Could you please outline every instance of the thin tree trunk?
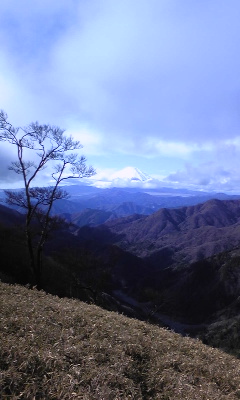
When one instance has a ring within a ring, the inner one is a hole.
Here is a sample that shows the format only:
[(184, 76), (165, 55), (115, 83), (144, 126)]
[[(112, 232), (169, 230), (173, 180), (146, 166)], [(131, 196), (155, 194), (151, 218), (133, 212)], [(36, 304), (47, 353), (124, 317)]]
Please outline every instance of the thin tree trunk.
[(42, 289), (42, 250), (43, 250), (41, 245), (37, 250), (36, 261), (36, 285), (38, 290)]
[[(34, 280), (36, 281), (36, 275), (35, 262), (34, 251), (33, 247), (32, 238), (28, 227), (26, 227), (26, 232), (27, 246), (30, 259), (29, 267), (31, 275), (32, 275)], [(31, 282), (31, 284), (35, 284), (38, 282)]]

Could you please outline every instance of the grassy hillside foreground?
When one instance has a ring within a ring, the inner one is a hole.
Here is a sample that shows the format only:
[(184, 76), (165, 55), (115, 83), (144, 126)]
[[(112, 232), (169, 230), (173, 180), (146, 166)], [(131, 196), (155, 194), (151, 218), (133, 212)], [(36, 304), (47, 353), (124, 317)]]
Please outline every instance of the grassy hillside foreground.
[(0, 282), (0, 365), (1, 369), (0, 382), (0, 399), (81, 399), (85, 400), (150, 399), (198, 400), (203, 399), (240, 399), (240, 360), (217, 350), (207, 347), (198, 341), (182, 337), (172, 332), (98, 308), (75, 300), (63, 299), (18, 286), (11, 286)]

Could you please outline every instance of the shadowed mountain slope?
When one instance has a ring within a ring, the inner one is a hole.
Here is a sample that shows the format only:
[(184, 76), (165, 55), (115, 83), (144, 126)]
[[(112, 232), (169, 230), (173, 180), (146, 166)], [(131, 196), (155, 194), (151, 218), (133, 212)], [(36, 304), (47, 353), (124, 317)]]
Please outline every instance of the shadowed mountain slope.
[(80, 227), (87, 225), (90, 226), (96, 226), (104, 223), (112, 219), (118, 217), (113, 213), (108, 211), (91, 209), (87, 208), (83, 210), (72, 214), (68, 213), (61, 214), (61, 216), (67, 220), (67, 221), (72, 223)]
[(0, 205), (0, 224), (4, 225), (5, 226), (10, 226), (17, 225), (23, 223), (24, 219), (23, 215), (19, 213), (19, 212), (12, 209), (1, 204)]
[(160, 261), (159, 253), (164, 249), (171, 253), (177, 262), (193, 262), (225, 250), (229, 250), (240, 243), (240, 200), (210, 200), (205, 203), (194, 206), (171, 209), (164, 208), (149, 216), (141, 216), (137, 215), (108, 222), (105, 225), (114, 233), (121, 234), (122, 239), (117, 244), (123, 248), (141, 257), (150, 257)]

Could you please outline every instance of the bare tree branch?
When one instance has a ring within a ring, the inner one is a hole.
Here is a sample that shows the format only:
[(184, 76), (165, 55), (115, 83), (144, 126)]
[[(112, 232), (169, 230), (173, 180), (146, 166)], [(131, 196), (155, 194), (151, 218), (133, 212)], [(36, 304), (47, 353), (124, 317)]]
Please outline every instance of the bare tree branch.
[[(26, 127), (14, 127), (9, 123), (7, 114), (2, 110), (0, 112), (0, 141), (8, 142), (16, 147), (17, 159), (9, 165), (9, 169), (22, 176), (24, 186), (23, 190), (18, 192), (10, 191), (5, 191), (8, 204), (14, 205), (22, 208), (26, 210), (25, 232), (31, 263), (30, 267), (35, 276), (37, 286), (41, 287), (41, 256), (45, 242), (51, 229), (55, 226), (59, 224), (60, 220), (51, 215), (52, 207), (55, 201), (69, 197), (67, 192), (58, 187), (62, 181), (72, 178), (80, 178), (89, 177), (95, 174), (94, 167), (86, 165), (86, 158), (77, 152), (83, 147), (80, 142), (74, 140), (72, 136), (66, 136), (63, 130), (58, 127), (49, 125), (41, 125), (37, 122), (32, 123)], [(52, 169), (51, 175), (54, 181), (54, 185), (50, 187), (34, 187), (33, 183), (35, 179), (44, 168)], [(40, 228), (38, 241), (35, 243), (31, 228), (37, 219)], [(27, 159), (26, 152), (32, 151), (34, 161)]]

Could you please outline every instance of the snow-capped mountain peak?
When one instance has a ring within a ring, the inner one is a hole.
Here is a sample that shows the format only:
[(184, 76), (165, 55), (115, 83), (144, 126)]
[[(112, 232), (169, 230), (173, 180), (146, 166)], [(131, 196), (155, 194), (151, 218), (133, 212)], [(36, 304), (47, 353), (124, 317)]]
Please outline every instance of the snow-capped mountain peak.
[(126, 167), (121, 170), (118, 171), (111, 176), (111, 180), (120, 179), (124, 179), (143, 182), (146, 181), (153, 179), (148, 175), (137, 168), (128, 166), (130, 167)]
[(153, 181), (153, 178), (149, 175), (143, 172), (139, 169), (135, 167), (128, 166), (120, 170), (108, 175), (108, 177), (104, 177), (100, 178), (101, 177), (95, 176), (98, 178), (95, 182), (95, 186), (102, 187), (142, 187), (142, 185), (150, 183)]

